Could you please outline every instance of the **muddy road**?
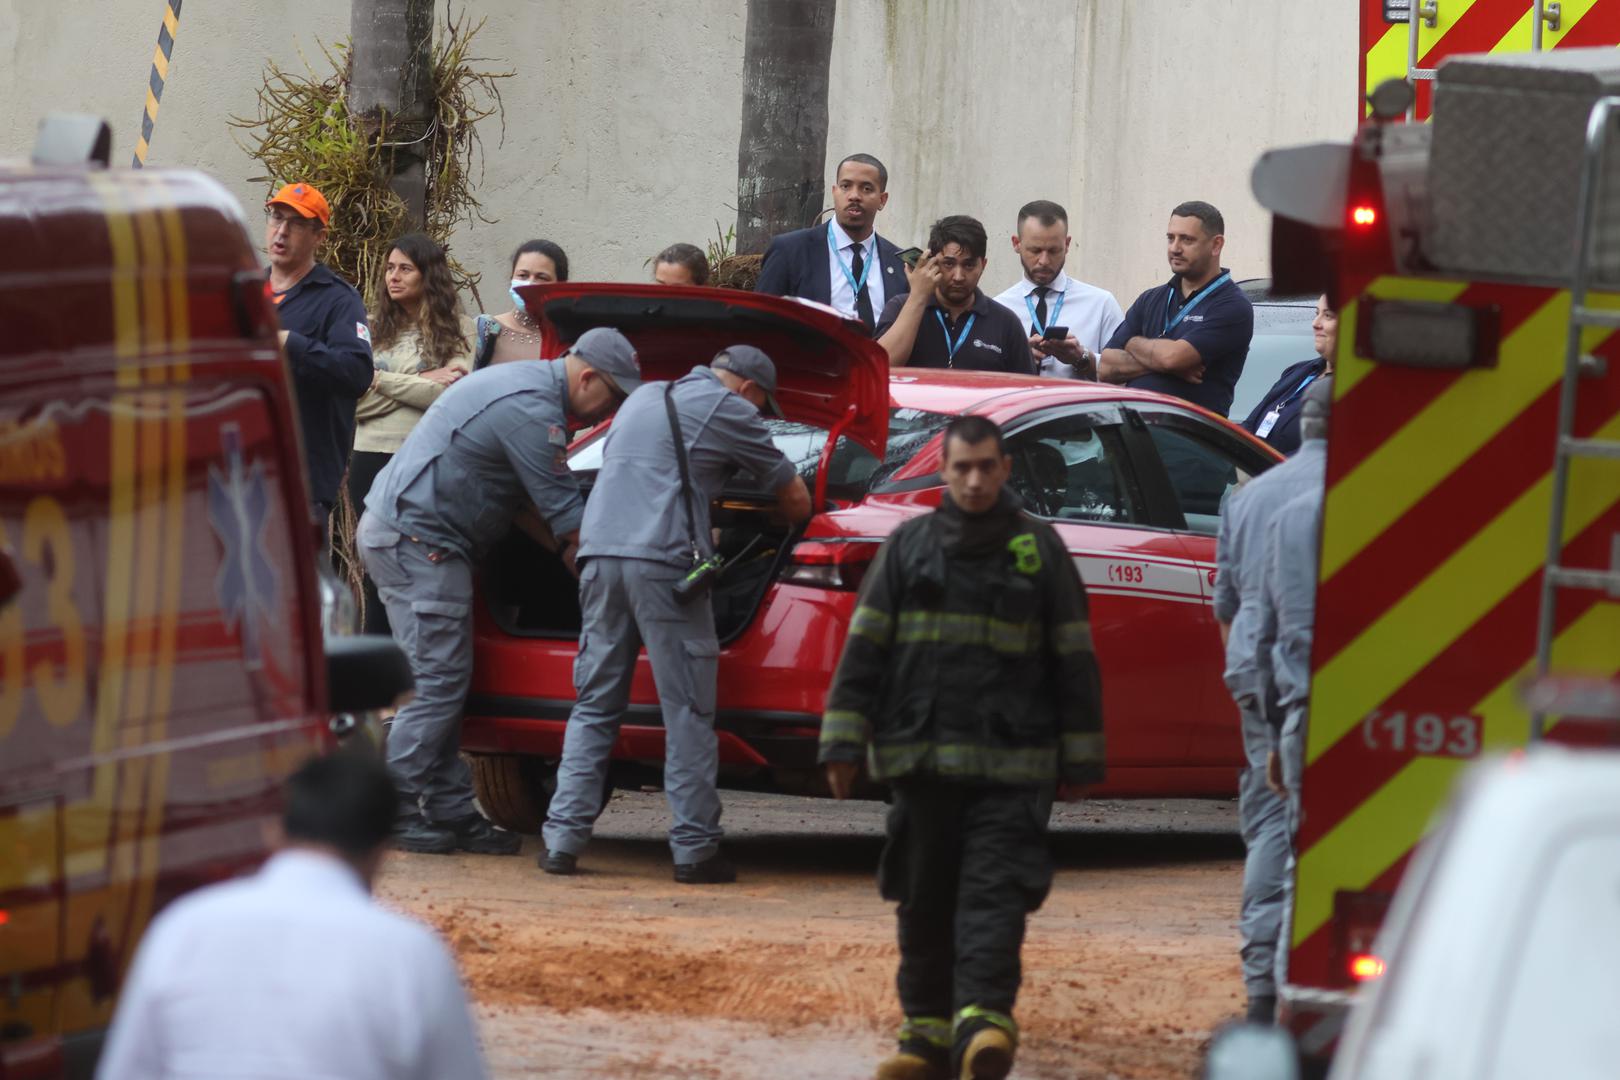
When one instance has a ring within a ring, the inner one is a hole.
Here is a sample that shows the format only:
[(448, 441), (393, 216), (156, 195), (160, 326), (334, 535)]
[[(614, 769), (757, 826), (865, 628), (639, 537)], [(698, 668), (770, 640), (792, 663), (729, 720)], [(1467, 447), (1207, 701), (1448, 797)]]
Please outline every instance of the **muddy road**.
[[(736, 886), (694, 887), (674, 884), (664, 834), (667, 818), (661, 793), (616, 792), (576, 878), (545, 877), (536, 867), (537, 839), (518, 858), (394, 856), (378, 889), (385, 901), (440, 926), (454, 947), (472, 993), (492, 1072), (501, 1077), (869, 1078), (901, 1019), (892, 984), (896, 959), (892, 908), (877, 897), (873, 877), (882, 837), (883, 806), (728, 792), (728, 850), (742, 874)], [(1052, 836), (1058, 871), (1051, 897), (1029, 923), (1019, 1015), (1023, 1038), (1015, 1078), (1186, 1078), (1194, 1073), (1211, 1029), (1242, 1011), (1236, 927), (1242, 852), (1230, 802), (1088, 802), (1057, 807)]]

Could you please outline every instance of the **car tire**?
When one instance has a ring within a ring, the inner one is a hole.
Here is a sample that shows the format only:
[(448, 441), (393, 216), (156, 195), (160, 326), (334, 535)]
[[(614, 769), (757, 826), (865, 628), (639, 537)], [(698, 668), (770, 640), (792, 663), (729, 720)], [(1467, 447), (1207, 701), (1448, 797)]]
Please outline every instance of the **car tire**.
[[(470, 768), (475, 795), (486, 816), (497, 826), (519, 834), (538, 835), (547, 816), (551, 797), (556, 788), (556, 762), (534, 756), (514, 754), (464, 752), (463, 756)], [(612, 796), (613, 786), (611, 770), (604, 781), (598, 820)]]
[(551, 795), (555, 789), (555, 764), (538, 757), (500, 753), (469, 753), (463, 754), (470, 767), (476, 798), (485, 815), (497, 826), (521, 834), (538, 835), (546, 816)]

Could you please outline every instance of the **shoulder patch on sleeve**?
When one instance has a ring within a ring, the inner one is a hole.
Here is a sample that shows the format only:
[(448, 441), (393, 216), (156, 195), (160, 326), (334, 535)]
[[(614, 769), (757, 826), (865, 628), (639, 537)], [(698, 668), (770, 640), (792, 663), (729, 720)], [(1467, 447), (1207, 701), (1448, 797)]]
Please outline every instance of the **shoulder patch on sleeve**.
[(356, 327), (356, 334), (358, 338), (370, 344), (372, 339), (365, 321), (357, 321), (355, 325)]

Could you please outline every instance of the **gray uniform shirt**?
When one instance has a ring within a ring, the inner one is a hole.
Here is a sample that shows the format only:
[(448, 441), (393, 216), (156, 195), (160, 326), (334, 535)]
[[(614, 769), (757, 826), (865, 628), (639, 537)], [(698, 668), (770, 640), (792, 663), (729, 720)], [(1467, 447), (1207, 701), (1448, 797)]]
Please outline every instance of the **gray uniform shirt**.
[[(664, 399), (666, 382), (649, 382), (630, 395), (616, 416), (603, 448), (603, 463), (583, 520), (579, 558), (606, 556), (646, 559), (685, 568), (691, 565), (691, 550), (681, 498), (680, 474)], [(721, 493), (729, 477), (739, 469), (753, 475), (772, 493), (793, 480), (796, 471), (772, 440), (763, 418), (752, 403), (727, 389), (710, 368), (698, 367), (674, 382), (674, 398), (688, 456), (694, 495), (692, 510), (699, 550), (706, 556), (712, 552), (709, 503)]]
[(520, 362), (491, 366), (460, 379), (434, 402), (375, 481), (365, 503), (370, 512), (399, 532), (472, 558), (509, 531), (514, 516), (531, 502), (557, 536), (579, 528), (585, 505), (566, 458), (568, 397), (565, 360)]
[(1225, 682), (1235, 697), (1253, 696), (1271, 700), (1269, 657), (1275, 630), (1268, 612), (1260, 602), (1266, 568), (1265, 529), (1280, 508), (1306, 490), (1321, 488), (1325, 469), (1326, 440), (1306, 439), (1297, 454), (1250, 481), (1227, 502), (1218, 533), (1214, 610), (1217, 620), (1230, 624), (1226, 652)]
[(1321, 518), (1324, 498), (1322, 485), (1305, 491), (1279, 509), (1266, 533), (1267, 570), (1262, 603), (1275, 622), (1275, 639), (1270, 653), (1282, 716), (1274, 718), (1280, 723), (1288, 713), (1304, 707), (1309, 699), (1311, 646), (1314, 622)]

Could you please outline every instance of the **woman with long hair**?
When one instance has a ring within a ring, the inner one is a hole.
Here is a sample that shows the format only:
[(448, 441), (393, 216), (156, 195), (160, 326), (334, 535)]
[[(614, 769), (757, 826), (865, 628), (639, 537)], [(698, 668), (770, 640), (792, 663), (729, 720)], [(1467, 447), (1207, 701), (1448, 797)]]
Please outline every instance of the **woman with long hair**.
[(510, 296), (514, 309), (497, 315), (481, 314), (476, 321), (476, 368), (512, 360), (539, 358), (541, 337), (538, 324), (527, 311), (515, 290), (521, 285), (568, 280), (569, 268), (567, 255), (560, 246), (550, 240), (529, 240), (519, 246), (512, 257)]
[[(348, 494), (357, 519), (374, 479), (398, 449), (428, 407), (451, 385), (471, 370), (473, 321), (462, 315), (444, 249), (426, 235), (414, 233), (397, 238), (381, 271), (381, 295), (371, 319), (374, 374), (372, 385), (357, 405), (354, 447), (348, 470)], [(387, 633), (386, 613), (372, 583), (365, 578), (365, 632)]]

